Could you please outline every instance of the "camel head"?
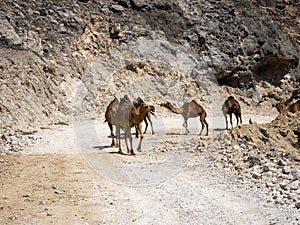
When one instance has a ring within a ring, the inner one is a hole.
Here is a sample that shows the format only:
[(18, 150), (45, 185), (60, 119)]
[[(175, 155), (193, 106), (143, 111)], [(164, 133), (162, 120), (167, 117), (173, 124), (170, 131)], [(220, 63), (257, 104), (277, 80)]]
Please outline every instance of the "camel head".
[(139, 97), (135, 100), (134, 105), (136, 108), (140, 106), (143, 102), (144, 104), (144, 101)]
[(150, 105), (146, 103), (141, 103), (141, 106), (139, 107), (143, 108), (146, 112), (151, 112), (152, 109)]

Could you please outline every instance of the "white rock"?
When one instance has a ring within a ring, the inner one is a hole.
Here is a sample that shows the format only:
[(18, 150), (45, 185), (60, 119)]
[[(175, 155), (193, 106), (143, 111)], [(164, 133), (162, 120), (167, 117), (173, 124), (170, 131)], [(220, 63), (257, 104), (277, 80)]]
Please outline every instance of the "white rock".
[(297, 190), (300, 186), (300, 181), (299, 180), (295, 180), (297, 181), (294, 181), (288, 184), (287, 187), (291, 190)]
[(240, 148), (240, 146), (236, 145), (234, 146), (233, 147), (234, 150), (239, 150)]
[(252, 173), (252, 177), (256, 179), (261, 177), (261, 174), (258, 172), (252, 172), (251, 175)]
[(282, 168), (282, 172), (285, 174), (290, 174), (291, 172), (291, 168), (289, 166), (285, 166)]
[(280, 183), (279, 186), (284, 190), (288, 190), (287, 184), (288, 186), (287, 182), (284, 181)]

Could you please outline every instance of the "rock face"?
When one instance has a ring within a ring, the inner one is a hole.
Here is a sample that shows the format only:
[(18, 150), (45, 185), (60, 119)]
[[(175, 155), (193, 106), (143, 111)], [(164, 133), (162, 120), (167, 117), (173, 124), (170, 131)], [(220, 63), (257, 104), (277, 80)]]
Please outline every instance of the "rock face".
[(244, 87), (248, 88), (252, 86), (253, 82), (263, 80), (271, 83), (277, 85), (280, 79), (291, 70), (294, 76), (299, 73), (298, 60), (299, 53), (296, 43), (287, 35), (285, 31), (271, 21), (269, 17), (253, 9), (251, 5), (244, 3), (247, 1), (239, 1), (239, 3), (231, 3), (211, 0), (213, 1), (182, 1), (180, 5), (166, 1), (160, 1), (160, 3), (148, 3), (146, 8), (142, 10), (137, 10), (132, 19), (143, 25), (149, 25), (156, 30), (162, 30), (168, 40), (188, 46), (191, 50), (195, 52), (214, 69), (214, 72), (220, 84), (224, 84), (236, 87)]
[[(144, 52), (141, 49), (134, 49), (133, 44), (141, 40), (158, 41), (159, 46), (181, 61), (179, 48), (173, 48), (169, 43), (179, 46), (191, 55), (190, 59), (195, 58), (198, 72), (195, 76), (206, 74), (214, 75), (221, 85), (244, 88), (255, 88), (256, 81), (264, 81), (277, 86), (287, 73), (295, 81), (299, 75), (299, 53), (297, 42), (299, 37), (280, 27), (287, 22), (289, 28), (293, 27), (292, 20), (287, 17), (274, 23), (269, 16), (273, 12), (273, 18), (278, 18), (281, 12), (292, 12), (291, 8), (297, 10), (300, 5), (289, 1), (276, 1), (276, 5), (268, 1), (253, 1), (254, 5), (247, 1), (231, 1), (209, 0), (190, 1), (186, 0), (172, 1), (121, 0), (117, 1), (79, 1), (74, 0), (52, 1), (27, 1), (16, 0), (3, 2), (0, 7), (0, 69), (0, 105), (2, 126), (28, 126), (35, 127), (67, 120), (72, 109), (76, 86), (82, 88), (82, 95), (89, 105), (84, 110), (92, 110), (97, 104), (93, 103), (101, 89), (100, 87), (90, 88), (91, 84), (100, 86), (98, 82), (83, 79), (88, 63), (94, 62), (102, 55), (108, 53), (107, 58), (111, 57), (110, 50), (118, 48), (129, 49), (138, 57), (148, 56), (144, 53), (152, 50), (149, 46), (138, 46), (144, 48)], [(118, 55), (116, 60), (107, 59), (107, 64), (113, 68), (118, 63), (117, 58), (128, 56)], [(256, 7), (270, 7), (270, 10), (260, 10)], [(159, 58), (159, 52), (154, 54)], [(186, 53), (184, 59), (188, 58)]]

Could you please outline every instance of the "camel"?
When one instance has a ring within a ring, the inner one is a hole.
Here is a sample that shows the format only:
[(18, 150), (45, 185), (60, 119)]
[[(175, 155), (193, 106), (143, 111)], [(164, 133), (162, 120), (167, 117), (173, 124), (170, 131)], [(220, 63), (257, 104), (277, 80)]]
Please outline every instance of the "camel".
[[(147, 130), (148, 126), (148, 124), (147, 119), (150, 122), (152, 133), (153, 136), (154, 132), (152, 121), (151, 118), (151, 114), (155, 116), (155, 107), (153, 105), (146, 103), (150, 106), (151, 110), (150, 112), (145, 115), (144, 121), (146, 126), (144, 131), (143, 134), (145, 134)], [(139, 105), (140, 104), (145, 102), (139, 97), (138, 97), (134, 103), (134, 104), (137, 108)], [(136, 138), (138, 138), (138, 132), (137, 127), (135, 127), (136, 129)]]
[(151, 118), (151, 113), (154, 117), (155, 115), (155, 108), (154, 106), (149, 104), (149, 105), (151, 109), (151, 111), (147, 114), (146, 115), (144, 119), (145, 125), (146, 123), (145, 129), (143, 133), (145, 134), (147, 130), (148, 126), (148, 124), (147, 120), (148, 120), (151, 126), (152, 135), (155, 134), (153, 127), (152, 121)]
[(208, 124), (206, 120), (207, 113), (206, 112), (203, 107), (198, 104), (195, 100), (192, 100), (192, 101), (188, 103), (184, 103), (182, 107), (178, 108), (174, 107), (171, 103), (168, 102), (162, 103), (159, 105), (168, 109), (174, 113), (182, 115), (184, 119), (183, 128), (184, 126), (186, 130), (185, 134), (189, 133), (189, 131), (187, 125), (187, 120), (190, 118), (194, 118), (198, 116), (200, 117), (200, 121), (202, 125), (202, 128), (199, 134), (200, 135), (201, 135), (205, 125), (206, 127), (206, 137), (208, 134)]
[(232, 119), (232, 114), (234, 114), (236, 118), (237, 122), (237, 127), (239, 123), (240, 120), (240, 124), (242, 124), (241, 109), (240, 105), (236, 99), (232, 96), (229, 96), (224, 102), (223, 107), (222, 105), (222, 110), (225, 117), (226, 125), (226, 129), (228, 129), (228, 125), (227, 114), (229, 114), (230, 118), (231, 127), (233, 128)]
[[(123, 99), (121, 99), (119, 107), (116, 115), (118, 119), (117, 122), (117, 134), (119, 142), (119, 152), (122, 153), (121, 145), (120, 140), (120, 129), (122, 128), (125, 132), (125, 141), (128, 153), (133, 155), (135, 154), (132, 147), (132, 142), (131, 127), (132, 127), (136, 126), (140, 136), (140, 140), (139, 144), (137, 148), (137, 151), (141, 151), (141, 146), (144, 136), (142, 132), (142, 126), (141, 124), (145, 117), (147, 113), (151, 112), (151, 108), (148, 104), (141, 102), (143, 103), (135, 104), (134, 106), (126, 94)], [(127, 142), (127, 138), (129, 138), (130, 144), (130, 150)]]
[(295, 113), (299, 111), (300, 111), (300, 100), (297, 100), (297, 101), (291, 104), (290, 106), (286, 107), (285, 107), (283, 103), (278, 103), (274, 105), (271, 106), (276, 107), (277, 111), (281, 114), (286, 114), (288, 112)]
[(107, 107), (105, 114), (105, 122), (107, 122), (110, 130), (111, 132), (112, 141), (111, 146), (117, 146), (118, 144), (119, 143), (115, 143), (115, 137), (113, 129), (113, 125), (116, 125), (116, 113), (119, 106), (119, 100), (115, 97), (110, 103)]

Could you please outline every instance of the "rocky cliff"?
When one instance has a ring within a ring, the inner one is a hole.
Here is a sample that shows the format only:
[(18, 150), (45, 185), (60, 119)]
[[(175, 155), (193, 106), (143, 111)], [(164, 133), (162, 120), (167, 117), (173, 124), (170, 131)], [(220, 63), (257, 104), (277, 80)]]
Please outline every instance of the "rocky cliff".
[[(258, 91), (256, 84), (263, 81), (272, 86), (281, 86), (283, 77), (289, 75), (291, 87), (296, 87), (299, 77), (299, 15), (300, 7), (298, 1), (255, 1), (205, 0), (191, 1), (185, 0), (171, 1), (125, 0), (103, 1), (96, 0), (30, 1), (10, 0), (1, 3), (0, 10), (0, 97), (1, 127), (6, 129), (13, 128), (28, 129), (68, 120), (72, 111), (79, 109), (74, 106), (74, 99), (79, 92), (81, 100), (88, 102), (82, 111), (88, 111), (97, 107), (95, 100), (108, 81), (104, 79), (98, 82), (86, 78), (86, 74), (94, 71), (89, 67), (105, 54), (106, 67), (115, 68), (120, 61), (120, 57), (124, 59), (120, 65), (122, 69), (131, 64), (133, 59), (150, 60), (144, 51), (151, 51), (152, 45), (144, 46), (142, 51), (133, 44), (142, 40), (156, 42), (162, 48), (167, 50), (169, 54), (174, 56), (174, 62), (182, 60), (181, 54), (185, 60), (193, 58), (200, 73), (194, 73), (193, 78), (206, 73), (214, 77), (213, 82), (222, 85), (236, 87), (242, 90), (252, 89)], [(155, 59), (160, 58), (159, 51), (150, 55)], [(131, 56), (124, 55), (124, 49), (131, 49)], [(122, 86), (122, 82), (111, 84)], [(168, 58), (164, 58), (164, 62), (168, 64)]]

